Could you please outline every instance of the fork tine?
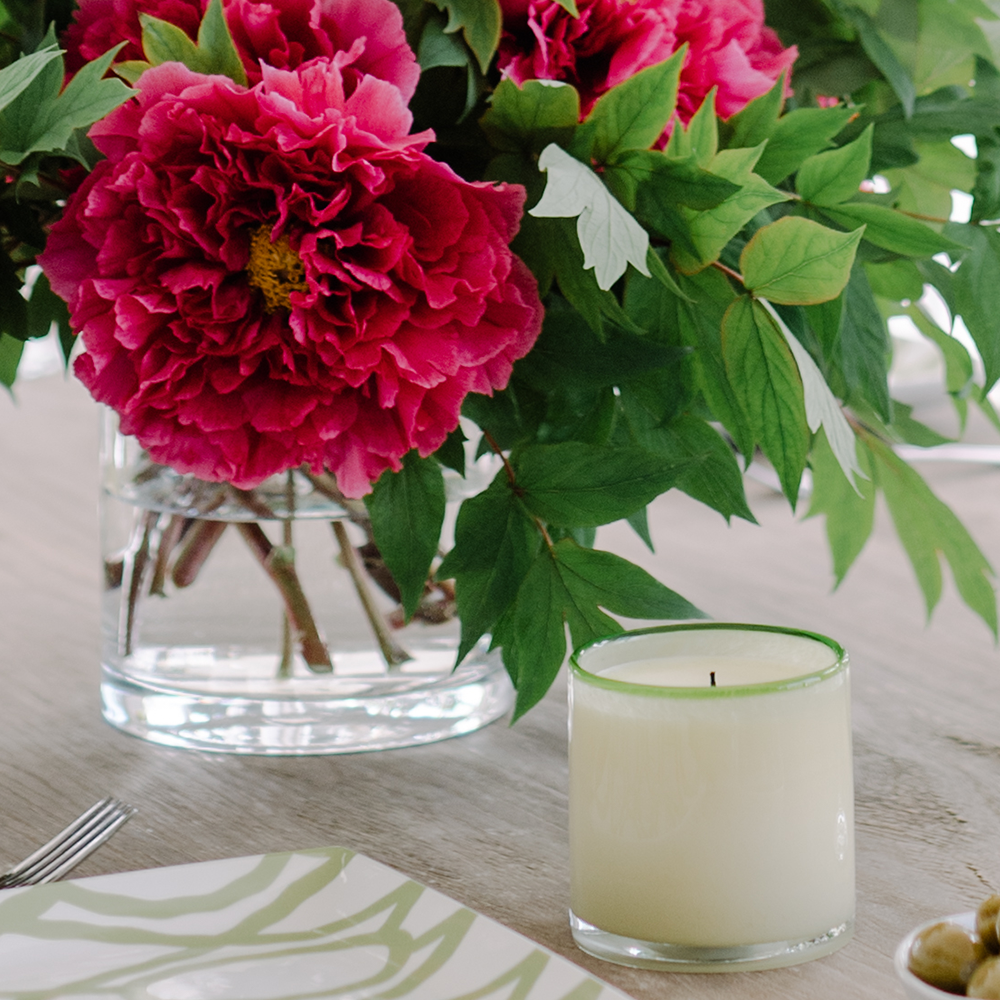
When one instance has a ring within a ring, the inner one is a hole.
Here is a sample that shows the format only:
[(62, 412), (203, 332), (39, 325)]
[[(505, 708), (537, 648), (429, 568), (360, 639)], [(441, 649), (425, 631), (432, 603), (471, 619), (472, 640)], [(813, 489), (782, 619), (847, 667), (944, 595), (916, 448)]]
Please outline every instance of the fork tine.
[(103, 843), (136, 811), (134, 807), (107, 797), (93, 806), (54, 838), (8, 872), (0, 875), (0, 889), (46, 882), (61, 877)]
[(133, 807), (120, 803), (115, 803), (119, 808), (102, 819), (101, 823), (92, 830), (88, 839), (79, 839), (74, 848), (60, 859), (42, 875), (32, 880), (32, 884), (39, 884), (60, 879), (110, 838), (120, 826), (124, 824), (136, 811)]
[(55, 851), (69, 838), (73, 836), (96, 815), (108, 807), (112, 800), (106, 797), (94, 805), (53, 838), (18, 864), (0, 876), (0, 880), (4, 881), (19, 876)]

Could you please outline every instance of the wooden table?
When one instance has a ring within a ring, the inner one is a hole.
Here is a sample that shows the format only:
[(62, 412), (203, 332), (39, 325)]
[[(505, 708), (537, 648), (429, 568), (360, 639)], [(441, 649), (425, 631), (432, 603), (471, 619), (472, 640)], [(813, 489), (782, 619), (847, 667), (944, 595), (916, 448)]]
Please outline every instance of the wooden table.
[[(853, 666), (857, 798), (858, 906), (856, 938), (830, 958), (786, 970), (709, 976), (640, 972), (602, 963), (576, 950), (567, 925), (568, 887), (566, 811), (565, 686), (560, 681), (542, 704), (512, 728), (502, 721), (474, 734), (428, 747), (349, 756), (283, 759), (202, 754), (159, 748), (121, 734), (102, 723), (98, 706), (98, 556), (96, 526), (96, 409), (80, 388), (55, 376), (21, 384), (16, 405), (0, 397), (0, 705), (0, 867), (21, 857), (97, 798), (112, 793), (137, 805), (142, 812), (76, 872), (85, 875), (333, 844), (364, 852), (518, 930), (639, 998), (666, 997), (821, 1000), (902, 996), (890, 958), (898, 941), (913, 925), (929, 917), (971, 908), (987, 893), (1000, 889), (1000, 658), (987, 629), (957, 599), (950, 584), (929, 628), (917, 588), (885, 510), (880, 511), (876, 533), (842, 587), (835, 594), (821, 520), (795, 521), (783, 500), (753, 483), (747, 492), (761, 527), (725, 520), (681, 495), (660, 498), (651, 521), (658, 555), (649, 555), (628, 529), (606, 528), (598, 544), (635, 559), (717, 618), (798, 626), (832, 635), (850, 649)], [(994, 564), (1000, 566), (1000, 472), (988, 466), (925, 465), (935, 489), (955, 507)]]

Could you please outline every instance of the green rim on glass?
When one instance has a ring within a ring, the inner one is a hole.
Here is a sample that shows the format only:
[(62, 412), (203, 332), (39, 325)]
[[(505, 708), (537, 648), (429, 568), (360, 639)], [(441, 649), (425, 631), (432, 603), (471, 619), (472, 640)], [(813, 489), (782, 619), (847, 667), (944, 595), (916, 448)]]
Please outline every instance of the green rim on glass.
[[(574, 650), (570, 657), (570, 666), (574, 676), (582, 682), (609, 690), (649, 697), (688, 698), (727, 698), (770, 693), (803, 688), (819, 683), (844, 670), (848, 665), (848, 654), (840, 644), (820, 634), (802, 630), (777, 626), (731, 623), (708, 622), (660, 626), (625, 631), (593, 640)], [(806, 639), (821, 643), (830, 649), (836, 657), (833, 663), (827, 667), (783, 680), (752, 684), (711, 687), (695, 687), (652, 685), (612, 679), (589, 671), (580, 665), (580, 658), (590, 650), (620, 642), (628, 642), (640, 636), (682, 632), (685, 631), (720, 631), (770, 633)]]

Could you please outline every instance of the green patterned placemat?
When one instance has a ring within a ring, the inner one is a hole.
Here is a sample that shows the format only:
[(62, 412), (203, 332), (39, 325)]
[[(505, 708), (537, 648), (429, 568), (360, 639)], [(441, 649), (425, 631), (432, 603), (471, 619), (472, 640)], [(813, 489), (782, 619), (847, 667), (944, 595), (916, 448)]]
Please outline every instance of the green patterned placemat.
[(5, 1000), (108, 1000), (115, 997), (130, 1000), (370, 1000), (396, 998), (414, 1000), (626, 1000), (622, 994), (526, 938), (383, 865), (343, 848), (332, 847), (101, 876), (0, 893), (0, 996)]

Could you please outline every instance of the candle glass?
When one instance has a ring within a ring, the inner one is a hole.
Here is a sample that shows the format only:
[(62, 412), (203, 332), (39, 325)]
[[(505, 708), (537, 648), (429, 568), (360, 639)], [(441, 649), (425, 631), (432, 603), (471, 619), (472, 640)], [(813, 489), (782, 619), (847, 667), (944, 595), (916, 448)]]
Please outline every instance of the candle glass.
[(820, 635), (775, 627), (711, 623), (660, 627), (629, 632), (584, 646), (570, 659), (570, 780), (571, 928), (577, 944), (586, 952), (620, 964), (689, 972), (772, 968), (796, 964), (831, 953), (846, 944), (853, 932), (855, 911), (853, 787), (848, 656), (838, 644)]

